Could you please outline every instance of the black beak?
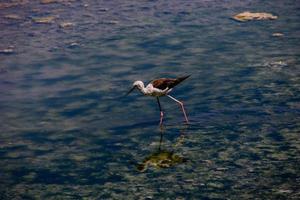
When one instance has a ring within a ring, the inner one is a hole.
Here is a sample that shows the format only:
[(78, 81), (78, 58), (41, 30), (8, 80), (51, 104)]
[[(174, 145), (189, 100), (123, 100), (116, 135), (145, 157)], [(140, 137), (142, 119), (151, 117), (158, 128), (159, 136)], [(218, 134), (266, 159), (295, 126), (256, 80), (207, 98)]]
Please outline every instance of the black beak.
[(127, 92), (125, 96), (129, 95), (136, 87), (135, 85), (134, 87), (133, 87)]

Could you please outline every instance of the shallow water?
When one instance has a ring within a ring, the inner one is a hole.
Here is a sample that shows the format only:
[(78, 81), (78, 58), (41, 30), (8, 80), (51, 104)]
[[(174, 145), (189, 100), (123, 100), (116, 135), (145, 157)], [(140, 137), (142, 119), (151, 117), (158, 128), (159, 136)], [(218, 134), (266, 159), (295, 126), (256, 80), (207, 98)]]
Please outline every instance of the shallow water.
[[(0, 50), (9, 49), (0, 53), (0, 199), (207, 199), (297, 199), (300, 195), (300, 139), (300, 112), (299, 5), (298, 1), (178, 1), (78, 1), (64, 0), (48, 3), (22, 0), (0, 2)], [(165, 77), (174, 77), (188, 74), (193, 75), (173, 90), (172, 95), (184, 101), (191, 123), (187, 127), (183, 122), (184, 118), (178, 106), (166, 97), (160, 100), (165, 111), (165, 125), (163, 131), (158, 127), (159, 113), (155, 99), (142, 96), (137, 92), (123, 99), (134, 80), (149, 81), (154, 78)], [(159, 152), (169, 152), (186, 160), (162, 168), (155, 166), (155, 158), (142, 173), (137, 166)], [(270, 12), (280, 17), (276, 20), (268, 21), (235, 22), (230, 17), (245, 10)], [(37, 23), (46, 17), (54, 17), (47, 23)], [(283, 33), (278, 37), (272, 36), (273, 33)]]

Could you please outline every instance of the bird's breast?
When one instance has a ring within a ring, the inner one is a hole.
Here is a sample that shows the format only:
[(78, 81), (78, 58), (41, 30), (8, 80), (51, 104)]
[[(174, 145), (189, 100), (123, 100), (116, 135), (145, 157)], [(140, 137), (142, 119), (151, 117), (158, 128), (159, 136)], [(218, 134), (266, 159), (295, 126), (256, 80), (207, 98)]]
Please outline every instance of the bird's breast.
[(157, 97), (163, 96), (169, 93), (172, 89), (168, 89), (162, 90), (155, 88), (151, 88), (148, 92), (148, 94), (146, 95)]

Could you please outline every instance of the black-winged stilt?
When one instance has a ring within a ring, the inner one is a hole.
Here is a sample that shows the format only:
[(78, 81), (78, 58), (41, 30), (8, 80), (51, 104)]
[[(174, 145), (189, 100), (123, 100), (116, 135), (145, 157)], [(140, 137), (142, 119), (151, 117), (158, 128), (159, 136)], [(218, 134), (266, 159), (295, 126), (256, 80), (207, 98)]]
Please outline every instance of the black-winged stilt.
[(127, 95), (137, 88), (144, 95), (156, 97), (160, 111), (160, 126), (162, 125), (163, 115), (164, 115), (159, 99), (159, 97), (164, 96), (166, 96), (170, 98), (176, 102), (181, 106), (185, 119), (186, 123), (190, 122), (189, 121), (186, 114), (183, 103), (180, 101), (169, 95), (173, 88), (184, 80), (188, 78), (190, 75), (186, 75), (188, 76), (184, 76), (172, 79), (170, 78), (162, 78), (156, 79), (152, 81), (145, 87), (143, 82), (138, 80), (133, 83), (133, 86), (131, 90), (125, 95)]

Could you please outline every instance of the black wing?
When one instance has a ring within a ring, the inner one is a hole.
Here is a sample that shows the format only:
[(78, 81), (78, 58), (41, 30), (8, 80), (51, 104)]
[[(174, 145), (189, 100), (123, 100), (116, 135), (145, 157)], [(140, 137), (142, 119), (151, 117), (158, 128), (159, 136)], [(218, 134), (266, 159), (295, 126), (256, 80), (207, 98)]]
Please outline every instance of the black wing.
[(181, 82), (189, 77), (190, 75), (186, 76), (185, 76), (174, 79), (167, 78), (163, 78), (157, 79), (152, 81), (151, 83), (153, 86), (153, 87), (163, 90), (167, 88), (171, 89), (172, 88), (179, 84)]

